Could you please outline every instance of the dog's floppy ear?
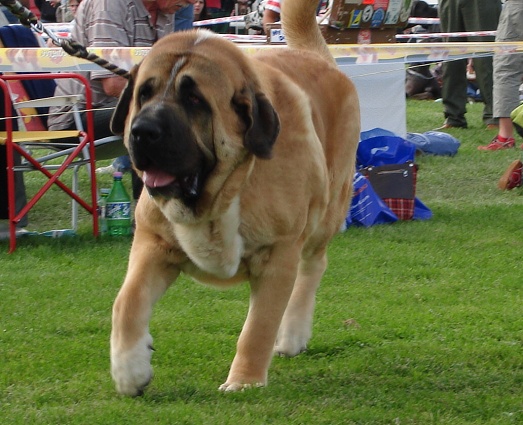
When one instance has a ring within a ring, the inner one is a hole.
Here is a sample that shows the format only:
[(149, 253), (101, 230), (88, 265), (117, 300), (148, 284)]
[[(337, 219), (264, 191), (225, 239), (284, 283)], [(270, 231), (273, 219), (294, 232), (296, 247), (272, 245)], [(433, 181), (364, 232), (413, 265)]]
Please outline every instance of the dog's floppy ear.
[(244, 138), (244, 147), (258, 157), (268, 159), (272, 156), (272, 148), (279, 133), (280, 125), (278, 115), (267, 98), (263, 93), (255, 93), (251, 90), (246, 89), (239, 94), (234, 99), (234, 103), (238, 114), (244, 122), (246, 127)]
[(111, 132), (117, 135), (122, 135), (124, 132), (126, 119), (129, 111), (130, 104), (132, 100), (132, 96), (134, 89), (134, 77), (137, 71), (138, 66), (134, 66), (130, 73), (130, 76), (126, 85), (120, 96), (116, 107), (111, 118), (110, 127)]

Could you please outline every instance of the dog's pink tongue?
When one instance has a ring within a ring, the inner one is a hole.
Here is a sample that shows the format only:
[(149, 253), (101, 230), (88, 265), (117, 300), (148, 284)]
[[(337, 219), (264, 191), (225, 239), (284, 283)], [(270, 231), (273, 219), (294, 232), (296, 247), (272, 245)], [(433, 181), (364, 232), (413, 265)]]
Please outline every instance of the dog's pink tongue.
[(150, 170), (148, 171), (144, 171), (142, 179), (143, 179), (144, 184), (148, 187), (154, 188), (163, 187), (168, 185), (175, 181), (175, 177), (162, 171), (156, 170)]

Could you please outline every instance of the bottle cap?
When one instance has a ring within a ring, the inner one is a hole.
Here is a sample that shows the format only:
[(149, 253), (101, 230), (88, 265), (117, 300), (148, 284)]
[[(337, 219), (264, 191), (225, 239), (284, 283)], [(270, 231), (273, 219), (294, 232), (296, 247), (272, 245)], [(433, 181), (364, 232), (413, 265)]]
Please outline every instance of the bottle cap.
[(122, 172), (116, 171), (118, 172), (114, 172), (113, 175), (114, 178), (122, 178), (123, 174)]

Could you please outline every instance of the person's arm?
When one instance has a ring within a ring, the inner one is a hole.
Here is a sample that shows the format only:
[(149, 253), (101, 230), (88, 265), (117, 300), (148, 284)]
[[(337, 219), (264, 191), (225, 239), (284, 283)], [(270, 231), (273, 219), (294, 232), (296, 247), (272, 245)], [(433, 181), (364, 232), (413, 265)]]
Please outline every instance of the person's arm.
[[(128, 2), (124, 0), (112, 0), (102, 1), (103, 0), (86, 4), (80, 4), (85, 7), (81, 10), (81, 16), (77, 16), (75, 30), (85, 37), (83, 40), (86, 47), (101, 48), (107, 48), (130, 47), (130, 41), (131, 41), (129, 25), (125, 18), (124, 7)], [(110, 97), (119, 97), (127, 82), (125, 78), (117, 76), (104, 69), (91, 71), (90, 78), (96, 80), (100, 83), (105, 94)], [(99, 5), (103, 4), (103, 11)], [(87, 10), (85, 6), (91, 6)]]
[(114, 77), (105, 78), (100, 80), (102, 84), (103, 89), (106, 95), (115, 97), (119, 97), (125, 86), (128, 80), (123, 77), (118, 76)]
[(280, 14), (271, 10), (267, 9), (265, 9), (263, 13), (263, 17), (262, 22), (264, 30), (267, 34), (267, 24), (271, 24), (276, 22), (280, 20)]

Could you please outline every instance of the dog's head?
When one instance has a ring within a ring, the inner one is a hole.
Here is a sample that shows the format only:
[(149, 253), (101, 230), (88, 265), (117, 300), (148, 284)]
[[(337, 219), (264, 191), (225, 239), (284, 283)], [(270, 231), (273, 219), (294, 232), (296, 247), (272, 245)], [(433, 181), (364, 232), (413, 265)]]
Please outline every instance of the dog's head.
[(116, 134), (123, 134), (133, 164), (150, 194), (155, 200), (163, 202), (171, 200), (181, 201), (186, 206), (195, 205), (204, 191), (209, 180), (232, 170), (251, 153), (260, 158), (269, 158), (279, 130), (278, 117), (267, 97), (261, 92), (258, 80), (250, 62), (237, 47), (205, 29), (191, 32), (176, 33), (166, 37), (157, 42), (143, 61), (132, 70), (130, 79), (120, 98), (112, 118), (111, 129)]

